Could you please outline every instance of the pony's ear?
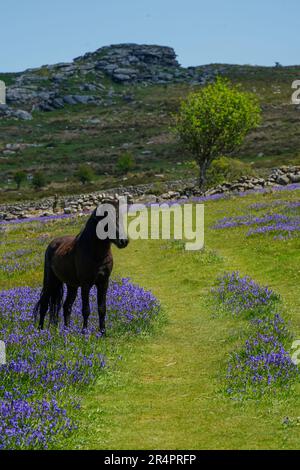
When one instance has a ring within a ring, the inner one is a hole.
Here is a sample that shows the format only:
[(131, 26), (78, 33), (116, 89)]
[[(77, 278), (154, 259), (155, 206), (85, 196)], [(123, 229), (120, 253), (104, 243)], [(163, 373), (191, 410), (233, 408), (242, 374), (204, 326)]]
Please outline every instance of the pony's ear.
[(113, 196), (107, 195), (104, 193), (100, 195), (99, 200), (100, 204), (110, 203), (115, 202), (115, 198)]

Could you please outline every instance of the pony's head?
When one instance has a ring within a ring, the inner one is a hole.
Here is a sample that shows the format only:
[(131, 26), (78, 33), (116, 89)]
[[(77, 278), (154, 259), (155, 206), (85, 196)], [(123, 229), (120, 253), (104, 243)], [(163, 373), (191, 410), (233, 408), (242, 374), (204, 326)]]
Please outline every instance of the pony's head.
[(127, 209), (127, 205), (124, 204), (122, 200), (115, 196), (116, 197), (103, 197), (98, 207), (94, 210), (93, 215), (96, 219), (97, 223), (96, 229), (97, 237), (104, 240), (107, 239), (114, 243), (120, 249), (127, 247), (129, 240), (125, 232), (123, 216)]

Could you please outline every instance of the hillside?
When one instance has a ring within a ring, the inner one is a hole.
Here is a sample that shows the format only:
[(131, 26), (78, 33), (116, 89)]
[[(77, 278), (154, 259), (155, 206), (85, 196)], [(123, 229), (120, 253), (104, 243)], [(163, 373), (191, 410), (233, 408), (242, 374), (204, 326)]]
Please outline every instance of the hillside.
[[(4, 80), (7, 86), (7, 106), (0, 106), (0, 162), (1, 168), (0, 201), (39, 197), (55, 193), (76, 193), (115, 186), (155, 181), (193, 176), (193, 171), (189, 156), (182, 151), (171, 132), (172, 117), (182, 97), (220, 75), (227, 77), (235, 83), (240, 83), (243, 89), (253, 91), (258, 94), (263, 111), (263, 122), (259, 129), (251, 134), (237, 156), (241, 159), (251, 163), (259, 172), (283, 164), (299, 163), (300, 123), (299, 107), (291, 104), (292, 82), (300, 77), (300, 66), (282, 67), (262, 67), (214, 64), (204, 66), (184, 68), (179, 65), (174, 50), (170, 47), (122, 44), (102, 48), (77, 58), (71, 63), (48, 65), (15, 74), (0, 74), (0, 80)], [(118, 174), (116, 167), (117, 157), (129, 151), (135, 159), (135, 166), (127, 176)], [(83, 188), (75, 176), (81, 163), (90, 164), (96, 175), (93, 182)], [(33, 190), (31, 184), (32, 174), (41, 170), (46, 176), (49, 185), (38, 193)], [(28, 179), (18, 192), (12, 179), (16, 170), (25, 170)]]

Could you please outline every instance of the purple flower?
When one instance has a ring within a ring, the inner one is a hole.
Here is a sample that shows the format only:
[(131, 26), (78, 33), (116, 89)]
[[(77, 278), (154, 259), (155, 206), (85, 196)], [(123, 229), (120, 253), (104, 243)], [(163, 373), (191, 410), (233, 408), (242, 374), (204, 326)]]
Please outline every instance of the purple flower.
[[(58, 329), (52, 328), (40, 331), (34, 327), (32, 314), (33, 308), (39, 297), (40, 289), (25, 287), (19, 287), (0, 292), (0, 339), (5, 341), (7, 352), (7, 364), (0, 366), (0, 449), (48, 448), (58, 435), (70, 431), (76, 427), (72, 419), (74, 408), (78, 409), (78, 401), (76, 395), (78, 389), (93, 383), (107, 365), (108, 360), (102, 353), (104, 344), (98, 331), (97, 295), (94, 288), (91, 293), (91, 312), (89, 328), (84, 336), (81, 332), (82, 320), (80, 295), (74, 305), (71, 326), (67, 329), (61, 324)], [(148, 327), (159, 312), (159, 303), (152, 293), (137, 285), (132, 284), (128, 278), (110, 282), (107, 298), (107, 323), (109, 334), (114, 335), (132, 332), (137, 333)]]
[(237, 272), (223, 274), (224, 275), (217, 280), (217, 286), (212, 291), (217, 302), (224, 309), (234, 314), (250, 313), (253, 317), (256, 314), (261, 315), (265, 314), (273, 304), (279, 301), (279, 296), (267, 287), (262, 287), (248, 276), (243, 277)]
[(300, 378), (299, 369), (292, 361), (287, 349), (291, 343), (292, 337), (284, 320), (278, 312), (279, 296), (267, 287), (261, 287), (257, 283), (247, 276), (241, 277), (237, 272), (226, 274), (219, 279), (217, 287), (213, 289), (215, 299), (221, 308), (234, 314), (245, 315), (251, 314), (252, 319), (250, 323), (250, 335), (238, 349), (231, 353), (227, 366), (226, 379), (226, 392), (230, 395), (243, 397), (258, 397), (270, 393), (278, 393), (289, 389), (294, 382)]

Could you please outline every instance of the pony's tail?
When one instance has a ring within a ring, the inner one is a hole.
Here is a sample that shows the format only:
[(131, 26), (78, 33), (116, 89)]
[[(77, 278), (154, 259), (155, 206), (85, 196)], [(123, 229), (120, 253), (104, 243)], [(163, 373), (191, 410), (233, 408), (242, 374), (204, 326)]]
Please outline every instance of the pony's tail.
[(49, 256), (49, 252), (50, 251), (46, 250), (45, 258), (44, 273), (43, 287), (40, 296), (39, 300), (35, 306), (33, 311), (35, 323), (39, 315), (40, 319), (40, 326), (43, 326), (44, 318), (49, 309), (50, 324), (58, 324), (59, 313), (62, 305), (63, 297), (63, 284), (57, 277), (53, 271), (51, 267)]

